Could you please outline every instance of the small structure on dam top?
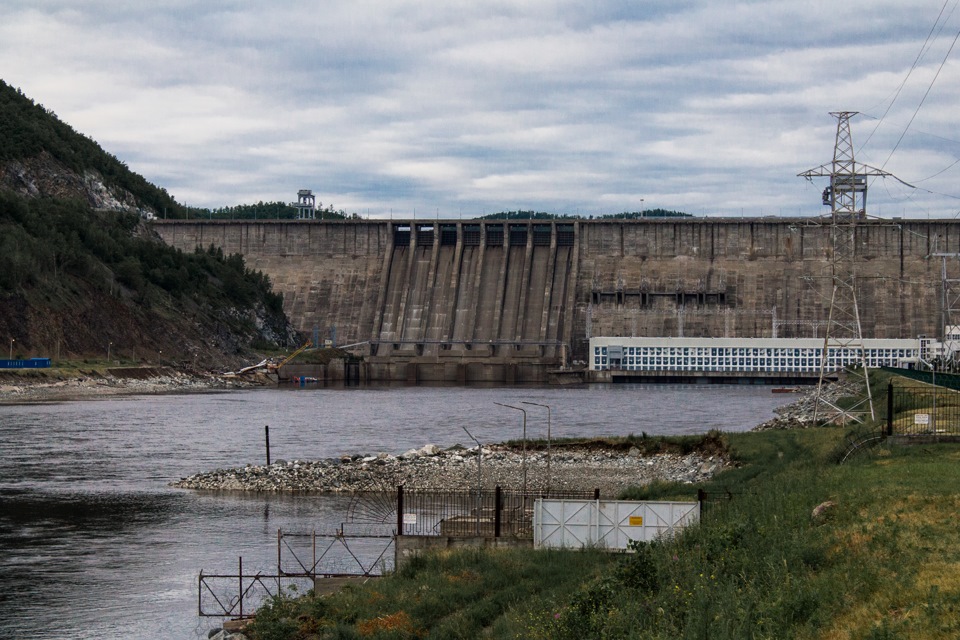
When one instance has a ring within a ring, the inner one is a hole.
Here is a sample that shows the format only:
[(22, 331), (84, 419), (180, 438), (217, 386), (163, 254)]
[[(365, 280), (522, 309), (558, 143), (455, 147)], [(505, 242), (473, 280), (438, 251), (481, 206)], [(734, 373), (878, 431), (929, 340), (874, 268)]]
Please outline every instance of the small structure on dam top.
[(298, 201), (290, 204), (297, 209), (297, 218), (301, 220), (312, 220), (316, 218), (316, 206), (315, 197), (311, 190), (307, 189), (302, 189), (298, 191)]

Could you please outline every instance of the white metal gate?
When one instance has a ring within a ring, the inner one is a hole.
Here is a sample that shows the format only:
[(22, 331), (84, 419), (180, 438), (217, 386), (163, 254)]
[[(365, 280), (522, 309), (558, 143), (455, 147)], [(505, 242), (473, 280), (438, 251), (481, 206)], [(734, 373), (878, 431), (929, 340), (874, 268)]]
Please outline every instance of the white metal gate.
[(571, 548), (595, 547), (617, 550), (626, 550), (631, 540), (650, 541), (658, 537), (671, 535), (677, 530), (699, 521), (700, 507), (698, 502), (605, 501), (598, 500), (567, 499), (537, 499), (534, 508), (534, 547)]

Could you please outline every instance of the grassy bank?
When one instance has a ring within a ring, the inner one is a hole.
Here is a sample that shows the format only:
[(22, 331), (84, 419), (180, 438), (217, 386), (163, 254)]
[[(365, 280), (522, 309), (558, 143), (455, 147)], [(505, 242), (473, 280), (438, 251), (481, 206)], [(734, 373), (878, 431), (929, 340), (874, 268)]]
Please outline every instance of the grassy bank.
[[(429, 556), (411, 563), (393, 576), (321, 599), (278, 600), (261, 612), (252, 634), (262, 640), (301, 638), (711, 638), (871, 638), (952, 638), (960, 636), (960, 540), (954, 520), (960, 503), (960, 448), (952, 444), (882, 449), (839, 466), (830, 461), (844, 434), (837, 428), (726, 435), (730, 449), (740, 464), (702, 487), (720, 499), (707, 502), (702, 525), (673, 540), (640, 546), (635, 554), (615, 555), (598, 552), (466, 551)], [(633, 493), (642, 498), (693, 498), (696, 487), (661, 484)], [(829, 500), (835, 504), (816, 519), (811, 515), (815, 507)]]

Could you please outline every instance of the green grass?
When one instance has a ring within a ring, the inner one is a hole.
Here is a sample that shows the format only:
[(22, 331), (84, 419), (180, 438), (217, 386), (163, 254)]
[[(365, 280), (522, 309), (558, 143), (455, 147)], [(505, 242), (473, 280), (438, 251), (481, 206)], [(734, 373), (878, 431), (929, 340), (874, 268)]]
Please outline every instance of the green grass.
[[(358, 588), (348, 587), (327, 598), (278, 599), (258, 613), (254, 634), (261, 640), (320, 637), (335, 638), (375, 637), (380, 638), (474, 638), (497, 628), (508, 637), (514, 627), (537, 619), (540, 611), (555, 613), (575, 594), (584, 582), (596, 579), (604, 569), (617, 563), (615, 556), (595, 550), (574, 554), (556, 551), (504, 550), (491, 552), (474, 549), (463, 549), (416, 557), (393, 575)], [(521, 617), (517, 622), (507, 618), (508, 614)]]
[[(603, 436), (588, 438), (579, 437), (569, 438), (555, 438), (549, 443), (553, 447), (559, 448), (568, 447), (593, 447), (605, 449), (618, 449), (624, 451), (636, 448), (644, 455), (652, 455), (668, 453), (683, 455), (693, 452), (701, 452), (710, 455), (727, 453), (727, 442), (724, 434), (716, 430), (712, 430), (706, 434), (675, 436), (653, 436), (643, 433), (639, 436), (632, 434), (625, 436)], [(547, 439), (528, 439), (526, 445), (528, 449), (544, 450), (547, 446)], [(506, 440), (503, 444), (516, 448), (523, 447), (523, 440)]]
[[(252, 631), (256, 639), (356, 638), (584, 638), (703, 639), (786, 638), (813, 639), (960, 638), (960, 539), (955, 522), (960, 503), (960, 448), (954, 445), (881, 448), (837, 466), (831, 455), (845, 437), (841, 428), (806, 429), (725, 435), (737, 465), (703, 486), (709, 496), (731, 497), (707, 503), (701, 524), (672, 540), (640, 545), (633, 554), (516, 550), (447, 552), (418, 558), (392, 576), (323, 598), (280, 599), (262, 611)], [(697, 487), (662, 483), (635, 491), (635, 496), (657, 499), (694, 496)], [(828, 500), (837, 505), (819, 519), (811, 518), (813, 508)]]

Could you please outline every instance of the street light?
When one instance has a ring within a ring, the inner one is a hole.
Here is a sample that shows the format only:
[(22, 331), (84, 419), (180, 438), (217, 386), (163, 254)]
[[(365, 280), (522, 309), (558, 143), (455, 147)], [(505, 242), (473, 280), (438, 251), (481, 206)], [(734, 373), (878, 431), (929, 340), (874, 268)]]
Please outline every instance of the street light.
[(518, 407), (497, 402), (494, 402), (494, 404), (522, 412), (523, 415), (522, 432), (522, 491), (525, 501), (527, 490), (527, 475), (526, 452), (526, 410)]
[(13, 346), (15, 342), (15, 338), (11, 338), (10, 343), (9, 355), (9, 359), (12, 360), (13, 358)]
[(546, 485), (548, 492), (550, 488), (552, 479), (551, 472), (551, 407), (547, 405), (534, 402), (525, 401), (521, 401), (522, 404), (537, 406), (546, 408), (548, 412), (547, 448), (547, 481)]
[(481, 475), (482, 446), (480, 442), (468, 431), (466, 427), (461, 425), (463, 429), (467, 434), (477, 445), (477, 458), (478, 462), (477, 479), (477, 490), (476, 505), (475, 509), (476, 513), (476, 532), (479, 536), (480, 525), (481, 507), (482, 473)]
[(108, 342), (107, 353), (107, 362), (109, 365), (111, 354), (111, 352), (112, 342)]

